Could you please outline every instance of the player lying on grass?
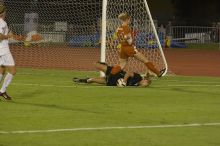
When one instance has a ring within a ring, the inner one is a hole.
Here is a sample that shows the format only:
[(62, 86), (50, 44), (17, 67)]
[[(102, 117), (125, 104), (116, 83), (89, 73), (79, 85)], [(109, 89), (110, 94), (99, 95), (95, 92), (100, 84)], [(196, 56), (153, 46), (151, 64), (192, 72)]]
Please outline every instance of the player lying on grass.
[[(146, 87), (150, 85), (151, 81), (142, 77), (140, 74), (136, 73), (129, 73), (122, 70), (115, 74), (112, 73), (113, 66), (109, 66), (105, 63), (98, 62), (96, 63), (95, 64), (95, 68), (105, 73), (105, 77), (87, 78), (83, 79), (77, 78), (73, 78), (73, 81), (77, 83), (97, 83), (109, 86), (117, 86), (117, 85), (121, 87), (122, 86), (133, 86)], [(120, 81), (121, 83), (119, 84), (118, 82)]]
[(127, 63), (127, 61), (129, 57), (133, 57), (145, 64), (145, 65), (147, 68), (148, 69), (154, 73), (159, 77), (161, 77), (164, 73), (166, 69), (162, 69), (160, 72), (158, 69), (156, 69), (152, 62), (148, 61), (148, 60), (142, 53), (138, 52), (135, 45), (134, 44), (134, 38), (133, 33), (130, 27), (129, 26), (131, 17), (130, 17), (128, 13), (121, 13), (118, 17), (122, 24), (117, 30), (116, 33), (117, 38), (119, 42), (118, 49), (119, 49), (120, 65), (113, 68), (113, 72), (115, 72), (115, 73), (121, 70), (122, 69), (124, 69)]

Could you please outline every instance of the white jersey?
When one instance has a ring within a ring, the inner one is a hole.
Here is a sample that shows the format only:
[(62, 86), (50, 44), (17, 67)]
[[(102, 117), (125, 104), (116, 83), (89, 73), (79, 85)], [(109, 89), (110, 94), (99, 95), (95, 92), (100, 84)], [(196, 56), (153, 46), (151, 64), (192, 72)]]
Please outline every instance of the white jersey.
[[(5, 40), (0, 40), (0, 56), (7, 54), (11, 53), (10, 52), (9, 47), (9, 40), (7, 39), (3, 39)], [(7, 24), (1, 17), (0, 20), (0, 33), (4, 35), (8, 35), (9, 31)]]

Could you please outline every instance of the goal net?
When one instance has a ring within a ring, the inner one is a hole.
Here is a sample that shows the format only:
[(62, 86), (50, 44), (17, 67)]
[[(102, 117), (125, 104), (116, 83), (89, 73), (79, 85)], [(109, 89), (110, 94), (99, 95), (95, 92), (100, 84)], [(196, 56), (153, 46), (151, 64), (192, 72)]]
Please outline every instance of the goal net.
[[(146, 7), (144, 0), (45, 0), (2, 0), (7, 9), (6, 21), (13, 32), (19, 35), (25, 36), (25, 39), (21, 41), (14, 40), (10, 40), (10, 48), (18, 67), (45, 68), (54, 68), (80, 70), (94, 70), (93, 63), (100, 60), (101, 54), (101, 40), (106, 39), (106, 43), (104, 49), (104, 58), (106, 62), (112, 65), (118, 64), (117, 39), (112, 46), (108, 42), (112, 38), (117, 27), (120, 25), (117, 19), (118, 14), (122, 12), (128, 12), (132, 17), (132, 24), (131, 26), (135, 34), (135, 42), (139, 51), (144, 53), (150, 61), (154, 63), (158, 69), (164, 68), (166, 63), (162, 53), (156, 40), (156, 35), (153, 29)], [(130, 58), (128, 67), (134, 71), (143, 71), (144, 67), (141, 62), (131, 59)], [(103, 21), (102, 23), (103, 3), (107, 1), (106, 16), (106, 31), (105, 35), (101, 35)], [(40, 39), (36, 40), (30, 35), (40, 35)]]
[[(93, 63), (100, 60), (100, 25), (102, 13), (102, 0), (2, 0), (7, 9), (6, 20), (11, 30), (15, 33), (19, 35), (27, 36), (29, 39), (22, 41), (10, 40), (10, 49), (18, 67), (46, 68), (81, 70), (94, 70)], [(28, 36), (34, 32), (41, 35), (42, 39), (37, 41), (34, 41)]]

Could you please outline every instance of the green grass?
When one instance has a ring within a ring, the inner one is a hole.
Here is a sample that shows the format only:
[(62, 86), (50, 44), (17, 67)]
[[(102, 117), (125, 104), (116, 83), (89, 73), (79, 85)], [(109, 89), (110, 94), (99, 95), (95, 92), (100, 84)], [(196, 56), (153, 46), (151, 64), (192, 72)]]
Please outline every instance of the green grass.
[[(220, 78), (204, 77), (186, 77), (180, 76), (166, 77), (154, 80), (152, 85), (148, 88), (119, 88), (105, 87), (94, 85), (74, 85), (71, 80), (75, 76), (85, 77), (86, 75), (93, 76), (98, 74), (91, 71), (90, 73), (81, 72), (50, 70), (41, 70), (19, 69), (17, 74), (7, 92), (13, 97), (13, 101), (8, 102), (4, 101), (0, 101), (0, 131), (40, 130), (57, 129), (106, 127), (131, 126), (166, 125), (201, 123), (220, 123)], [(202, 126), (200, 127), (153, 128), (139, 129), (125, 129), (82, 131), (57, 132), (45, 133), (2, 134), (0, 134), (0, 146), (220, 146), (220, 126)]]

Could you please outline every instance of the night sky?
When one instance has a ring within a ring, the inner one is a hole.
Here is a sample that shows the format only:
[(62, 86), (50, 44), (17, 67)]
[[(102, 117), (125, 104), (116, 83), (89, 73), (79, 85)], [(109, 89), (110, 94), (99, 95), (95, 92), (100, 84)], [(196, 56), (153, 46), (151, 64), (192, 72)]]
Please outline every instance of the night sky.
[[(220, 0), (208, 0), (210, 1), (204, 0), (147, 0), (153, 17), (154, 19), (158, 20), (159, 24), (166, 24), (169, 20), (178, 25), (210, 25), (214, 22), (220, 22)], [(52, 21), (57, 20), (61, 21), (67, 19), (68, 17), (68, 21), (73, 21), (77, 20), (77, 23), (80, 23), (83, 17), (90, 16), (89, 18), (95, 20), (98, 16), (101, 10), (95, 7), (91, 8), (90, 7), (91, 11), (87, 10), (88, 8), (79, 5), (78, 8), (74, 8), (74, 9), (70, 6), (66, 5), (64, 6), (60, 0), (4, 0), (9, 12), (10, 11), (17, 14), (16, 18), (17, 19), (13, 21), (18, 21), (18, 20), (22, 22), (24, 18), (23, 17), (25, 12), (38, 11), (38, 13), (47, 10), (48, 16)], [(99, 1), (101, 3), (102, 0), (66, 0), (65, 3), (80, 3), (84, 2), (86, 3), (91, 2), (95, 2)], [(49, 9), (48, 2), (53, 2), (61, 4), (57, 7), (54, 6), (52, 9)], [(37, 3), (34, 8), (30, 6), (35, 2), (45, 3), (37, 6)], [(94, 17), (91, 17), (91, 14), (86, 13), (88, 12), (93, 12)], [(24, 8), (21, 3), (25, 3), (26, 5)], [(65, 9), (62, 8), (65, 7)]]
[(214, 22), (220, 22), (220, 0), (148, 0), (149, 5), (151, 9), (153, 17), (157, 19), (162, 23), (168, 21), (166, 20), (170, 20), (177, 24), (182, 25), (210, 25)]

